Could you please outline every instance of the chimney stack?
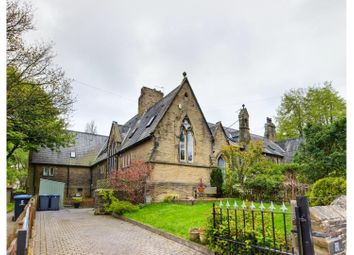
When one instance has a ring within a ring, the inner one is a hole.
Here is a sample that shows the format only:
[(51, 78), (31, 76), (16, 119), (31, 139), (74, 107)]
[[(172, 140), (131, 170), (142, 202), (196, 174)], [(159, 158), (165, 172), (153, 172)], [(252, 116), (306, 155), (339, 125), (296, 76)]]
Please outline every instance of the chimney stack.
[(140, 96), (138, 102), (138, 114), (140, 117), (150, 108), (163, 98), (164, 94), (160, 91), (146, 87), (142, 87)]
[(272, 119), (268, 117), (266, 119), (265, 128), (265, 132), (264, 137), (272, 141), (275, 141), (276, 132), (276, 128), (274, 124), (273, 122), (272, 124)]
[(247, 109), (244, 104), (243, 104), (238, 117), (239, 119), (239, 127), (240, 137), (239, 141), (247, 144), (251, 140), (250, 136), (249, 125), (249, 115)]

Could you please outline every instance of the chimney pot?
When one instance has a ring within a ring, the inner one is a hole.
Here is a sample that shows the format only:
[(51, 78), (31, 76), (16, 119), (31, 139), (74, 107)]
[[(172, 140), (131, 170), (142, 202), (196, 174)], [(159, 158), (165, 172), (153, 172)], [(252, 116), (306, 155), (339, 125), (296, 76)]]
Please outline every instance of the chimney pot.
[(146, 87), (142, 87), (140, 96), (138, 102), (138, 115), (141, 116), (149, 109), (159, 101), (163, 98), (164, 94), (160, 91)]

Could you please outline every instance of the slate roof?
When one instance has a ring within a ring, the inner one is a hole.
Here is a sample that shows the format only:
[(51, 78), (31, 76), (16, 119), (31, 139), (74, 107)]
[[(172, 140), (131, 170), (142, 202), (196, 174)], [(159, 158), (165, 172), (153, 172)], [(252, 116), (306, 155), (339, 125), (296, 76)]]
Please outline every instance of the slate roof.
[[(264, 137), (254, 134), (250, 134), (251, 138), (251, 140), (255, 140), (253, 141), (259, 140), (263, 141), (264, 145), (264, 152), (268, 154), (277, 155), (275, 156), (285, 157), (286, 155), (286, 151), (280, 146), (276, 143)], [(238, 143), (239, 141), (239, 130), (238, 130), (231, 128), (225, 128), (224, 126), (225, 133), (229, 141), (233, 143)], [(216, 128), (216, 124), (210, 123), (208, 123), (210, 129), (213, 130)]]
[[(75, 131), (69, 131), (74, 133), (76, 137), (74, 145), (63, 148), (58, 152), (48, 149), (44, 149), (39, 152), (31, 152), (31, 163), (67, 165), (84, 166), (91, 166), (107, 158), (108, 140), (108, 136), (97, 135)], [(182, 83), (145, 112), (142, 116), (135, 115), (123, 125), (113, 122), (117, 125), (122, 136), (122, 142), (117, 151), (121, 152), (143, 141), (151, 136), (175, 97), (184, 83), (186, 78), (182, 82)], [(284, 157), (286, 162), (290, 162), (303, 139), (293, 139), (284, 141), (277, 143), (258, 135), (250, 134), (252, 140), (262, 140), (264, 144), (264, 152), (268, 154)], [(230, 143), (234, 144), (239, 142), (239, 130), (224, 127), (225, 134)], [(217, 124), (208, 123), (209, 129), (214, 137)], [(76, 158), (70, 158), (70, 154), (74, 150), (76, 154)]]
[(283, 148), (284, 151), (285, 149), (285, 156), (284, 158), (286, 163), (290, 163), (292, 160), (296, 152), (299, 148), (300, 145), (305, 142), (305, 139), (301, 137), (299, 138), (290, 139), (278, 142), (279, 146)]
[[(108, 138), (107, 136), (99, 135), (76, 131), (69, 131), (75, 135), (75, 142), (71, 146), (65, 147), (60, 148), (60, 151), (53, 151), (47, 148), (45, 148), (38, 152), (31, 152), (30, 157), (30, 162), (34, 164), (36, 163), (45, 164), (62, 165), (81, 166), (85, 166), (89, 167), (98, 162), (97, 160), (97, 156), (104, 146)], [(75, 158), (71, 158), (70, 155), (71, 152), (75, 152)]]
[(120, 150), (123, 151), (128, 148), (150, 137), (154, 131), (157, 125), (160, 121), (175, 97), (181, 87), (183, 83), (177, 87), (159, 101), (153, 106), (146, 111), (142, 116), (136, 115), (123, 125), (120, 125), (120, 130), (122, 134), (123, 138), (122, 144)]

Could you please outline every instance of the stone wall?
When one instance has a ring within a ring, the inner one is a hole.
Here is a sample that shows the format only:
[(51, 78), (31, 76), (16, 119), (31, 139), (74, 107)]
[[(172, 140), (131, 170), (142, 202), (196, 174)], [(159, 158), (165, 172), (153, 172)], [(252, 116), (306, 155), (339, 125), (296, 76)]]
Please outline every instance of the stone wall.
[(108, 177), (107, 166), (107, 162), (108, 161), (104, 160), (92, 167), (92, 181), (93, 185), (92, 189), (94, 190), (96, 189), (97, 181), (102, 179), (106, 179)]
[[(191, 87), (185, 82), (176, 96), (162, 119), (159, 123), (154, 133), (156, 147), (153, 153), (152, 158), (153, 161), (161, 161), (178, 164), (183, 163), (191, 165), (199, 165), (210, 166), (210, 159), (212, 152), (212, 141), (213, 139), (208, 126), (206, 122), (191, 89)], [(178, 151), (182, 122), (187, 115), (191, 125), (191, 130), (194, 136), (193, 143), (193, 162), (180, 162)]]
[(313, 239), (314, 243), (315, 253), (319, 255), (332, 254), (345, 254), (346, 246), (346, 199), (344, 195), (342, 197), (334, 201), (331, 205), (327, 206), (320, 206), (310, 207), (311, 220), (312, 224)]
[(139, 116), (142, 116), (145, 111), (146, 111), (163, 98), (163, 94), (162, 92), (155, 89), (152, 89), (147, 87), (143, 87), (141, 90), (141, 94), (138, 101), (138, 112)]
[(178, 199), (182, 199), (191, 198), (193, 195), (193, 190), (197, 187), (197, 183), (188, 183), (166, 182), (161, 182), (153, 183), (149, 182), (148, 185), (147, 191), (146, 200), (147, 203), (152, 202), (159, 202), (163, 201), (166, 197), (168, 195), (176, 194), (178, 195)]
[[(81, 194), (85, 197), (90, 197), (91, 192), (91, 188), (90, 184), (91, 180), (91, 169), (88, 167), (59, 166), (55, 165), (30, 165), (29, 170), (30, 171), (28, 185), (30, 193), (34, 194), (38, 194), (39, 188), (40, 178), (61, 182), (65, 183), (65, 189), (64, 191), (65, 197), (71, 197), (75, 195), (78, 191), (78, 189), (82, 189)], [(54, 167), (54, 176), (43, 176), (43, 167)]]
[(214, 133), (213, 155), (212, 159), (214, 167), (215, 166), (217, 166), (217, 160), (225, 146), (229, 145), (229, 144), (222, 129), (221, 123), (220, 122), (215, 124), (217, 125), (217, 126)]

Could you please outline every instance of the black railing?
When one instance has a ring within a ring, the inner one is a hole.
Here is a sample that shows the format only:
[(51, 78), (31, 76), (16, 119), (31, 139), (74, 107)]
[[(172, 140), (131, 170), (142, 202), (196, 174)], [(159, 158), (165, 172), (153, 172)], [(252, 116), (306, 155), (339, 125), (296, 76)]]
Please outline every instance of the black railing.
[(269, 208), (265, 208), (262, 202), (257, 209), (253, 202), (248, 206), (243, 202), (241, 207), (235, 202), (232, 207), (227, 201), (225, 206), (221, 201), (218, 206), (213, 203), (213, 211), (214, 243), (218, 253), (229, 254), (295, 254), (292, 246), (291, 237), (291, 224), (292, 214), (286, 211), (289, 209), (283, 204), (280, 208), (276, 209), (272, 202)]

